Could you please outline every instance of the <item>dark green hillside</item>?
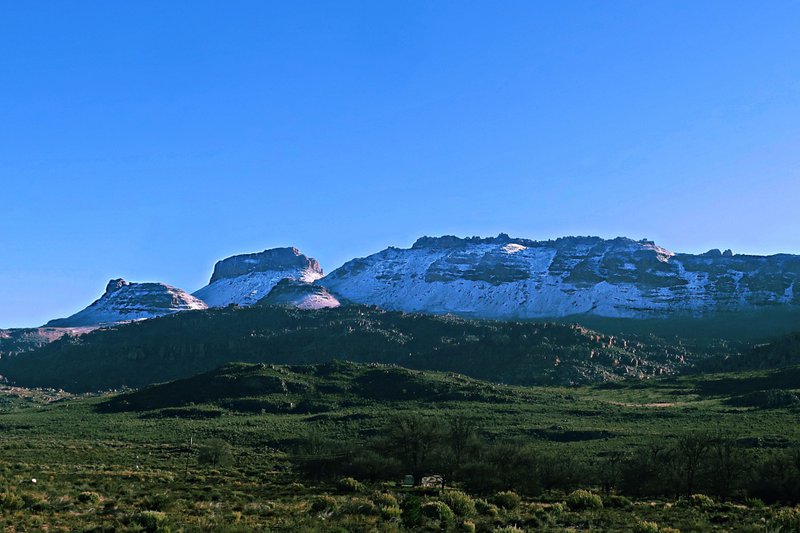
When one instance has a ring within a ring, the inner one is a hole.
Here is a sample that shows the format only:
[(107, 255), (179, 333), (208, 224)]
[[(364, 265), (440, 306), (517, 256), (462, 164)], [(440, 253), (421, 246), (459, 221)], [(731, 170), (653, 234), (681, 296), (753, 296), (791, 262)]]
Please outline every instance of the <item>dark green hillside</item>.
[[(284, 412), (307, 413), (329, 411), (345, 406), (363, 406), (375, 402), (413, 401), (418, 402), (473, 401), (481, 402), (504, 403), (521, 401), (526, 395), (509, 387), (499, 386), (453, 374), (420, 371), (385, 365), (332, 362), (310, 366), (284, 366), (261, 364), (231, 363), (215, 370), (192, 377), (146, 388), (114, 397), (100, 406), (100, 411), (138, 411), (180, 407), (201, 404), (242, 412)], [(181, 411), (170, 411), (172, 415)]]
[(279, 364), (311, 364), (337, 360), (399, 364), (403, 367), (456, 372), (486, 380), (518, 384), (579, 384), (625, 376), (645, 377), (669, 373), (693, 360), (688, 348), (650, 338), (647, 343), (597, 333), (580, 326), (550, 323), (474, 321), (447, 316), (399, 313), (359, 306), (309, 311), (259, 306), (187, 312), (117, 327), (55, 342), (37, 351), (0, 361), (0, 374), (23, 386), (56, 387), (76, 392), (139, 386), (191, 376), (233, 361)]

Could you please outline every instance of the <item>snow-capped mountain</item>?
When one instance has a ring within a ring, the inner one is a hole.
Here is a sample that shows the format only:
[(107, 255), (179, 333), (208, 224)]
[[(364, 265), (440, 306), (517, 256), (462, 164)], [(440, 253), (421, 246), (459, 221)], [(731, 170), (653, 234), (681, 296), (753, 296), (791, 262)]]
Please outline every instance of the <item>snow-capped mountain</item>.
[(702, 315), (717, 311), (739, 311), (781, 306), (800, 306), (800, 256), (789, 255), (759, 256), (740, 255), (714, 250), (698, 255), (673, 253), (649, 241), (620, 238), (609, 240), (593, 237), (564, 237), (551, 242), (517, 239), (501, 234), (495, 238), (422, 237), (409, 249), (390, 248), (364, 258), (351, 260), (318, 282), (336, 295), (357, 303), (370, 304), (393, 310), (450, 313), (484, 318), (515, 319), (558, 317), (585, 314), (608, 317), (639, 318), (668, 316), (677, 314)]
[(292, 247), (270, 249), (259, 253), (247, 254), (233, 256), (216, 263), (212, 276), (208, 285), (195, 292), (194, 296), (206, 302), (209, 307), (222, 307), (232, 304), (247, 306), (254, 304), (269, 294), (273, 287), (281, 280), (287, 279), (310, 283), (322, 277), (323, 273), (317, 260), (304, 255), (297, 249)]
[(206, 309), (207, 305), (202, 301), (180, 289), (161, 283), (133, 283), (120, 279), (112, 279), (107, 285), (105, 292), (101, 297), (86, 308), (70, 317), (52, 320), (47, 323), (45, 327), (77, 327), (121, 322), (152, 318), (186, 310)]
[(339, 307), (342, 304), (324, 287), (290, 279), (283, 279), (274, 286), (267, 296), (261, 299), (258, 303), (260, 305), (273, 305), (297, 308), (300, 309), (315, 309)]

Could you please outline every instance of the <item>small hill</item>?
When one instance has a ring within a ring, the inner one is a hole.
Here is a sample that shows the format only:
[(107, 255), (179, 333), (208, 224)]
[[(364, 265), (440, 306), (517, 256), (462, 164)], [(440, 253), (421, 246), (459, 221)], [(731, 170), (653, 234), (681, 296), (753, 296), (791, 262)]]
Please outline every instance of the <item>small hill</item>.
[(336, 409), (345, 404), (349, 406), (378, 402), (412, 401), (417, 402), (468, 401), (501, 402), (518, 401), (519, 391), (507, 386), (499, 386), (453, 374), (413, 370), (387, 365), (330, 362), (318, 365), (302, 366), (232, 363), (203, 374), (115, 396), (100, 406), (101, 411), (146, 411), (171, 408), (170, 414), (181, 414), (173, 409), (190, 406), (194, 408), (184, 412), (188, 417), (197, 414), (197, 407), (216, 407), (244, 412), (322, 412)]

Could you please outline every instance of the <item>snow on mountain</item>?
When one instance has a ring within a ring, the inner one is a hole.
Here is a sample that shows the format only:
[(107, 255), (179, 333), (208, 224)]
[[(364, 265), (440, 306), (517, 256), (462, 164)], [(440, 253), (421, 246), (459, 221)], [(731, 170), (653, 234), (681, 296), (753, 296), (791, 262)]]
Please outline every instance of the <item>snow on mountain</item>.
[(497, 238), (422, 237), (409, 249), (390, 248), (364, 258), (352, 260), (317, 282), (341, 297), (357, 303), (370, 304), (393, 310), (447, 313), (486, 318), (508, 319), (551, 318), (585, 314), (609, 317), (644, 318), (680, 314), (701, 315), (716, 311), (749, 310), (781, 305), (800, 306), (800, 256), (787, 255), (763, 256), (736, 255), (715, 250), (699, 255), (673, 253), (651, 242), (619, 238), (607, 240), (596, 237), (567, 237), (549, 241), (515, 239), (501, 233)]
[(321, 286), (290, 279), (283, 279), (274, 286), (267, 296), (258, 301), (258, 305), (272, 305), (292, 307), (300, 309), (315, 309), (339, 307), (342, 304), (328, 290)]
[(104, 294), (85, 309), (69, 317), (49, 321), (45, 327), (77, 327), (122, 322), (152, 318), (186, 310), (206, 309), (207, 305), (202, 301), (180, 289), (161, 283), (131, 283), (121, 279), (114, 279), (108, 283)]
[(283, 279), (295, 280), (306, 283), (310, 283), (322, 277), (323, 273), (317, 260), (306, 256), (294, 247), (269, 249), (259, 253), (237, 255), (217, 262), (209, 284), (194, 293), (195, 297), (202, 299), (210, 307), (222, 307), (232, 304), (247, 306), (254, 304), (269, 294), (275, 285)]

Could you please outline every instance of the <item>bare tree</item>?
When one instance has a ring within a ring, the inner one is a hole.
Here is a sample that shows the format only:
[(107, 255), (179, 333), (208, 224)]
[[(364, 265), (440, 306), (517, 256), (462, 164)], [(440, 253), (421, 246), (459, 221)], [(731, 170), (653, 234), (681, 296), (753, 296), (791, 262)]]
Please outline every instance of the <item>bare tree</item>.
[(713, 441), (713, 437), (706, 433), (702, 432), (694, 432), (679, 437), (675, 446), (675, 461), (686, 490), (686, 496), (690, 497), (694, 492), (697, 476), (703, 460), (709, 449)]

